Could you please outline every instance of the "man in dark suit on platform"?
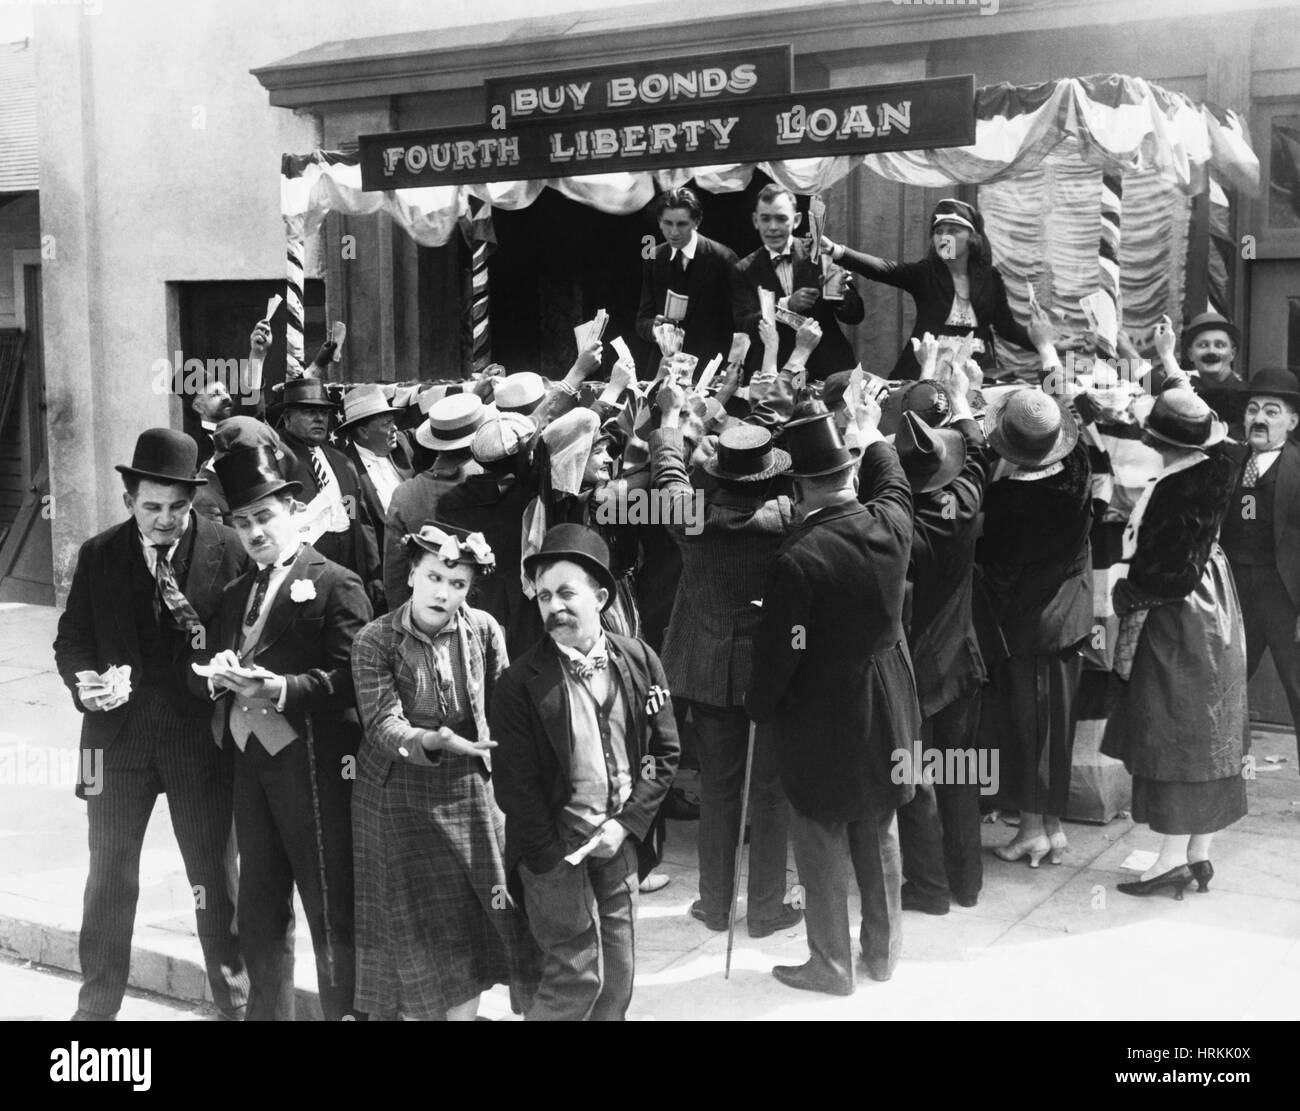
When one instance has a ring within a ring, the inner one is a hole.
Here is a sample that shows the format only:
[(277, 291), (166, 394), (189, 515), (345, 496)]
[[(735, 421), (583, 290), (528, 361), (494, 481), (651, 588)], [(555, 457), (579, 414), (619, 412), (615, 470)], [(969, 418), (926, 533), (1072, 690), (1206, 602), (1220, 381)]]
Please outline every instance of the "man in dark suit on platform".
[[(814, 317), (822, 328), (821, 340), (807, 361), (808, 380), (818, 381), (837, 371), (854, 368), (858, 360), (838, 324), (856, 325), (864, 321), (864, 304), (850, 281), (846, 286), (843, 301), (829, 301), (821, 295), (821, 270), (809, 256), (807, 245), (793, 236), (801, 220), (792, 193), (773, 183), (759, 193), (753, 220), (764, 245), (738, 262), (733, 278), (733, 317), (735, 330), (749, 332), (752, 341), (746, 367), (749, 376), (761, 366), (763, 353), (757, 330), (760, 314), (759, 288), (774, 292), (778, 304), (800, 315)], [(778, 322), (778, 366), (783, 366), (795, 347), (795, 329)]]
[(784, 445), (792, 457), (797, 505), (803, 515), (802, 526), (782, 544), (766, 583), (746, 707), (754, 721), (775, 725), (783, 782), (792, 807), (791, 828), (800, 883), (803, 887), (810, 960), (801, 966), (777, 966), (772, 973), (788, 987), (851, 995), (855, 981), (848, 912), (848, 878), (851, 866), (860, 890), (863, 917), (860, 938), (866, 973), (874, 980), (889, 980), (901, 950), (901, 870), (895, 810), (914, 796), (913, 783), (894, 774), (899, 756), (919, 736), (920, 720), (914, 680), (902, 620), (912, 529), (910, 488), (893, 447), (884, 442), (878, 430), (879, 406), (865, 399), (858, 423), (850, 428), (863, 447), (859, 482), (855, 482), (856, 458), (840, 438), (829, 412), (796, 420), (785, 425)]
[(1221, 542), (1231, 565), (1241, 603), (1246, 632), (1248, 675), (1255, 674), (1266, 650), (1270, 651), (1295, 724), (1300, 729), (1300, 447), (1289, 437), (1300, 421), (1300, 384), (1293, 373), (1280, 369), (1263, 369), (1239, 388), (1245, 402), (1243, 423), (1246, 439), (1241, 451), (1241, 467), (1230, 507), (1222, 525)]
[(407, 433), (396, 431), (397, 411), (391, 408), (379, 385), (361, 385), (349, 390), (344, 399), (343, 418), (336, 431), (345, 435), (343, 452), (352, 464), (358, 477), (367, 512), (375, 532), (377, 549), (381, 558), (385, 548), (384, 524), (396, 487), (413, 476), (410, 441)]
[(728, 247), (697, 233), (704, 212), (693, 190), (682, 186), (662, 193), (657, 204), (659, 229), (666, 240), (643, 265), (643, 278), (636, 324), (637, 334), (655, 346), (654, 326), (670, 319), (664, 314), (669, 290), (687, 296), (685, 315), (672, 321), (684, 330), (683, 352), (697, 356), (702, 366), (718, 353), (726, 359), (733, 335), (732, 306), (732, 273), (738, 258)]
[(357, 576), (301, 542), (295, 496), (301, 487), (286, 480), (272, 448), (253, 446), (230, 450), (215, 462), (241, 543), (257, 566), (230, 584), (222, 598), (207, 653), (197, 653), (195, 663), (209, 657), (217, 672), (204, 682), (216, 704), (211, 718), (214, 737), (233, 741), (235, 825), (241, 860), (237, 924), (251, 979), (248, 1020), (294, 1019), (294, 886), (301, 897), (315, 949), (321, 1011), (327, 1021), (353, 1016), (355, 971), (350, 791), (359, 739), (350, 657), (352, 641), (373, 614)]
[[(242, 1018), (249, 986), (234, 934), (234, 861), (230, 846), (232, 771), (229, 756), (213, 744), (205, 724), (211, 709), (188, 690), (185, 673), (190, 651), (206, 637), (204, 625), (214, 617), (223, 589), (247, 567), (247, 559), (234, 532), (190, 511), (195, 488), (196, 447), (190, 436), (168, 429), (149, 429), (139, 437), (131, 466), (120, 466), (130, 519), (87, 541), (81, 548), (65, 611), (60, 618), (54, 648), (57, 668), (82, 715), (80, 797), (87, 801), (90, 859), (79, 945), (83, 983), (74, 1020), (113, 1019), (119, 1009), (128, 980), (132, 934), (139, 888), (139, 861), (147, 824), (158, 794), (165, 791), (174, 830), (196, 898), (197, 927), (213, 996), (225, 1019)], [(113, 665), (130, 665), (130, 694), (96, 695), (77, 678), (80, 671), (102, 673)]]

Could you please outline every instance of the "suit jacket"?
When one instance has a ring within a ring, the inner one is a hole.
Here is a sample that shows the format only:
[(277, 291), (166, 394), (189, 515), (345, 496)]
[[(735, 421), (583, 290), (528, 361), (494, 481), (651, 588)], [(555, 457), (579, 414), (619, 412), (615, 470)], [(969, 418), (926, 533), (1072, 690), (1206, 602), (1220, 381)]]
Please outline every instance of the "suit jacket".
[(422, 525), (438, 520), (438, 506), (440, 498), (470, 475), (484, 473), (478, 463), (471, 462), (448, 475), (437, 474), (434, 468), (422, 471), (400, 484), (392, 497), (385, 522), (382, 578), (389, 611), (394, 610), (411, 597), (408, 582), (409, 565), (402, 537), (419, 531)]
[(914, 531), (911, 552), (911, 600), (908, 637), (923, 720), (980, 687), (987, 677), (972, 616), (973, 561), (988, 467), (982, 433), (973, 420), (962, 420), (953, 425), (966, 438), (967, 460), (956, 478), (940, 491), (913, 494)]
[(895, 782), (895, 750), (907, 749), (919, 736), (920, 718), (912, 667), (904, 636), (902, 617), (912, 530), (910, 489), (893, 447), (877, 442), (864, 451), (861, 472), (865, 504), (852, 501), (818, 511), (785, 541), (777, 555), (764, 590), (761, 622), (754, 648), (753, 678), (744, 704), (754, 721), (775, 723), (783, 784), (791, 802), (803, 815), (824, 823), (867, 819), (909, 801), (915, 792), (911, 782)]
[(656, 430), (650, 437), (653, 483), (673, 499), (667, 528), (681, 549), (682, 567), (664, 643), (665, 669), (674, 694), (683, 698), (718, 707), (742, 706), (751, 680), (754, 641), (762, 612), (751, 603), (762, 595), (767, 574), (785, 538), (795, 528), (792, 502), (785, 496), (761, 500), (723, 488), (711, 492), (699, 531), (689, 528), (684, 504), (698, 496), (688, 479), (680, 430)]
[[(1300, 446), (1289, 439), (1282, 449), (1278, 461), (1272, 465), (1278, 470), (1274, 490), (1273, 524), (1276, 547), (1276, 567), (1293, 605), (1300, 611)], [(1238, 467), (1236, 482), (1239, 489), (1241, 470), (1251, 450), (1246, 444), (1232, 444), (1231, 449), (1232, 456)], [(1238, 489), (1234, 493), (1234, 504), (1239, 504)]]
[[(374, 606), (383, 607), (381, 558), (373, 521), (355, 467), (343, 452), (327, 444), (322, 446), (328, 463), (339, 485), (340, 495), (351, 520), (350, 528), (346, 532), (322, 534), (314, 543), (320, 554), (352, 571), (360, 577)], [(311, 445), (281, 428), (278, 433), (292, 456), (285, 463), (286, 478), (302, 483), (303, 489), (300, 499), (307, 504), (317, 496), (319, 489), (310, 459)]]
[[(360, 730), (356, 714), (350, 650), (357, 633), (372, 619), (372, 609), (356, 574), (326, 559), (310, 545), (304, 545), (274, 598), (252, 661), (286, 678), (287, 692), (283, 715), (262, 701), (242, 699), (227, 691), (220, 694), (212, 711), (213, 736), (220, 745), (229, 732), (231, 714), (249, 714), (253, 733), (264, 720), (271, 729), (290, 729), (300, 738), (308, 737), (308, 718), (317, 741), (341, 743), (355, 755)], [(240, 650), (244, 617), (257, 572), (252, 568), (225, 587), (206, 651), (193, 653), (192, 662), (205, 662), (222, 649)], [(294, 601), (292, 587), (303, 580), (310, 583), (315, 596), (303, 601)], [(189, 680), (192, 691), (208, 700), (207, 681), (193, 674), (191, 667)]]
[[(842, 302), (831, 302), (819, 297), (810, 314), (821, 326), (823, 334), (819, 343), (808, 359), (807, 368), (809, 380), (820, 380), (835, 372), (853, 368), (858, 362), (851, 344), (840, 329), (839, 324), (857, 325), (863, 321), (865, 312), (862, 300), (850, 282)], [(748, 377), (762, 365), (763, 348), (758, 336), (760, 312), (758, 288), (766, 288), (775, 292), (778, 302), (784, 293), (765, 245), (738, 262), (733, 278), (733, 317), (735, 330), (749, 332), (752, 342), (746, 365)], [(804, 287), (821, 288), (820, 267), (809, 259), (805, 242), (796, 238), (791, 240), (793, 270), (792, 291)], [(778, 367), (783, 366), (794, 347), (795, 331), (786, 325), (778, 323)]]
[(188, 433), (195, 442), (197, 447), (197, 467), (201, 468), (213, 455), (215, 450), (212, 432), (198, 424)]
[(738, 260), (734, 252), (720, 243), (697, 234), (697, 245), (694, 259), (689, 262), (685, 276), (685, 289), (672, 285), (671, 247), (665, 243), (656, 248), (652, 257), (644, 262), (640, 300), (636, 322), (636, 331), (641, 338), (654, 345), (653, 325), (655, 317), (664, 311), (666, 294), (670, 287), (689, 296), (687, 315), (679, 324), (685, 331), (683, 351), (696, 356), (702, 366), (716, 354), (726, 357), (734, 331), (732, 317), (732, 272)]
[[(353, 442), (349, 439), (342, 450), (355, 470), (370, 521), (374, 531), (377, 551), (381, 559), (384, 551), (384, 529), (387, 513), (377, 490)], [(403, 481), (410, 479), (415, 474), (411, 461), (410, 442), (406, 433), (398, 432), (398, 442), (391, 454), (390, 458)]]
[[(129, 578), (130, 559), (140, 558), (138, 530), (132, 518), (86, 541), (81, 547), (64, 613), (60, 616), (54, 647), (56, 666), (78, 710), (82, 712), (81, 749), (103, 749), (115, 739), (130, 713), (131, 702), (109, 712), (88, 712), (77, 697), (76, 671), (87, 670), (102, 672), (112, 665), (129, 664), (137, 681), (143, 665), (133, 611)], [(225, 587), (248, 567), (249, 562), (236, 533), (197, 514), (190, 514), (195, 543), (182, 590), (209, 634)], [(200, 699), (191, 696), (187, 666), (191, 644), (174, 659), (173, 685), (177, 708), (199, 719), (209, 712), (206, 696)]]
[[(516, 884), (515, 869), (521, 859), (532, 872), (544, 873), (562, 864), (566, 851), (559, 821), (562, 810), (572, 795), (571, 756), (573, 744), (570, 713), (560, 654), (551, 637), (547, 635), (499, 677), (488, 714), (493, 739), (499, 743), (493, 754), (493, 781), (497, 802), (506, 816), (505, 865), (512, 884)], [(676, 773), (680, 746), (666, 678), (657, 655), (642, 641), (605, 632), (611, 667), (618, 671), (631, 721), (626, 733), (629, 763), (635, 780), (631, 795), (615, 818), (637, 839), (639, 871), (644, 875), (658, 862), (658, 840), (647, 835)], [(655, 687), (662, 693), (654, 706), (649, 702)]]

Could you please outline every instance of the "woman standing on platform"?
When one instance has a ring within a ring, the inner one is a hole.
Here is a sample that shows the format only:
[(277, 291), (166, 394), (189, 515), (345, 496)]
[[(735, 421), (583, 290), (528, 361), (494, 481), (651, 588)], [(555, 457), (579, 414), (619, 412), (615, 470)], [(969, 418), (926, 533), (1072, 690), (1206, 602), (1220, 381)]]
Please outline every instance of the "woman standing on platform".
[(1232, 496), (1236, 466), (1225, 443), (1227, 428), (1191, 389), (1174, 387), (1140, 409), (1145, 441), (1162, 453), (1162, 470), (1134, 509), (1124, 535), (1124, 556), (1129, 568), (1113, 589), (1114, 609), (1121, 619), (1115, 666), (1123, 682), (1119, 703), (1110, 713), (1101, 752), (1122, 760), (1133, 776), (1133, 817), (1164, 836), (1157, 860), (1137, 882), (1118, 884), (1119, 891), (1139, 897), (1170, 890), (1178, 899), (1193, 878), (1204, 892), (1214, 872), (1208, 856), (1212, 835), (1247, 814), (1242, 762), (1249, 745), (1245, 632), (1236, 590), (1218, 535)]
[[(936, 336), (972, 336), (972, 356), (984, 371), (995, 369), (994, 332), (999, 339), (1032, 350), (1035, 346), (1027, 331), (1010, 311), (1003, 279), (993, 264), (981, 214), (972, 206), (955, 198), (940, 201), (931, 215), (931, 246), (926, 258), (905, 264), (872, 256), (822, 237), (821, 250), (846, 269), (907, 291), (916, 303), (916, 321), (911, 337), (918, 342), (927, 331)], [(910, 341), (905, 344), (890, 377), (897, 379), (919, 379), (921, 371)]]
[(503, 631), (491, 615), (463, 604), (477, 576), (491, 572), (496, 559), (482, 536), (429, 524), (408, 537), (410, 600), (364, 628), (353, 643), (352, 664), (358, 707), (365, 728), (353, 797), (354, 860), (356, 881), (357, 1008), (375, 1019), (474, 1020), (482, 992), (498, 982), (510, 984), (513, 1009), (523, 1011), (536, 987), (537, 953), (524, 917), (509, 896), (503, 862), (504, 819), (495, 802), (489, 774), (491, 748), (485, 708), (497, 680), (508, 664)]

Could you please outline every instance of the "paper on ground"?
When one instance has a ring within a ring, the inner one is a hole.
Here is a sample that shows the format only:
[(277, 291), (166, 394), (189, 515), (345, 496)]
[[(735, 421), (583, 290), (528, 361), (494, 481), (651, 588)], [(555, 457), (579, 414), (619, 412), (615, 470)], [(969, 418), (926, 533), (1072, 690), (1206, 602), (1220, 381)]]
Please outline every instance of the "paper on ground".
[(1144, 872), (1154, 864), (1158, 855), (1155, 851), (1134, 850), (1122, 864), (1120, 868), (1140, 873)]

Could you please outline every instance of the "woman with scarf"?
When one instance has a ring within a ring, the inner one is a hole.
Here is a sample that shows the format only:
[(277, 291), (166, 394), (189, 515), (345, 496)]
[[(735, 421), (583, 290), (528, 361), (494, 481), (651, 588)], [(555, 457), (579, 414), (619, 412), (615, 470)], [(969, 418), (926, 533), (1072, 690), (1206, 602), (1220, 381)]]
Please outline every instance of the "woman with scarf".
[(1236, 465), (1224, 443), (1228, 429), (1190, 388), (1176, 385), (1138, 407), (1146, 443), (1160, 452), (1160, 470), (1133, 511), (1125, 531), (1123, 554), (1127, 571), (1113, 588), (1114, 610), (1121, 620), (1114, 667), (1122, 680), (1118, 704), (1111, 710), (1101, 752), (1123, 761), (1133, 777), (1133, 817), (1164, 836), (1157, 859), (1137, 881), (1117, 885), (1122, 893), (1141, 897), (1169, 890), (1177, 899), (1193, 878), (1204, 892), (1214, 872), (1209, 856), (1212, 835), (1246, 814), (1246, 789), (1241, 766), (1249, 744), (1245, 634), (1237, 593), (1218, 535), (1232, 496)]
[(492, 572), (496, 558), (482, 536), (429, 523), (405, 539), (410, 552), (409, 601), (363, 628), (353, 644), (352, 663), (358, 708), (366, 731), (359, 752), (353, 807), (357, 974), (356, 1007), (375, 1019), (474, 1020), (482, 992), (498, 982), (510, 984), (512, 1007), (518, 1012), (526, 1008), (537, 981), (537, 952), (522, 914), (509, 897), (503, 861), (505, 821), (495, 802), (490, 778), (491, 748), (486, 709), (496, 682), (508, 663), (503, 632), (491, 615), (463, 604), (477, 577)]
[[(883, 259), (835, 243), (823, 236), (821, 250), (846, 269), (910, 293), (916, 306), (916, 319), (911, 338), (919, 343), (926, 332), (939, 336), (972, 336), (972, 356), (984, 371), (995, 368), (994, 332), (1000, 340), (1031, 350), (1036, 347), (1025, 327), (1016, 320), (1009, 307), (1003, 278), (994, 266), (981, 215), (973, 206), (957, 199), (944, 199), (937, 204), (931, 216), (930, 249), (924, 259), (908, 263)], [(921, 373), (911, 341), (905, 344), (890, 377), (915, 380)]]

